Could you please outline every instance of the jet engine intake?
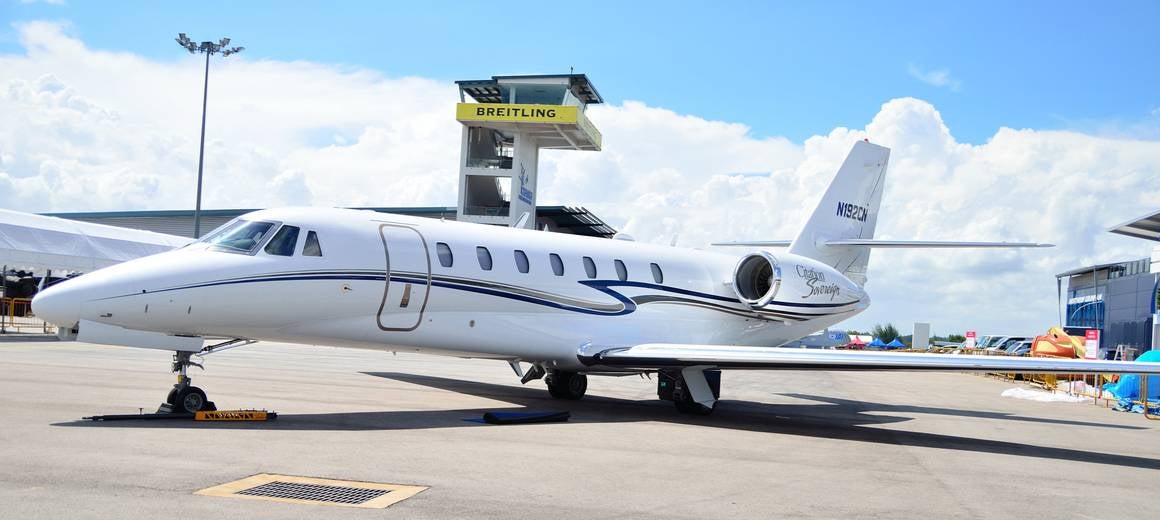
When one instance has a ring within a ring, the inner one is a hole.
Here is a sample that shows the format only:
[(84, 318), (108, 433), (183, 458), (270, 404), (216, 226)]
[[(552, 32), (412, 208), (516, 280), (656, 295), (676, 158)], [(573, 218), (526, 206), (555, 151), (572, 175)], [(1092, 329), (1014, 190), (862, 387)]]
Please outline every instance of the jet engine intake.
[(754, 308), (759, 308), (768, 304), (776, 295), (781, 283), (781, 270), (776, 259), (772, 254), (763, 251), (745, 256), (738, 262), (734, 270), (732, 284), (735, 293), (740, 301)]

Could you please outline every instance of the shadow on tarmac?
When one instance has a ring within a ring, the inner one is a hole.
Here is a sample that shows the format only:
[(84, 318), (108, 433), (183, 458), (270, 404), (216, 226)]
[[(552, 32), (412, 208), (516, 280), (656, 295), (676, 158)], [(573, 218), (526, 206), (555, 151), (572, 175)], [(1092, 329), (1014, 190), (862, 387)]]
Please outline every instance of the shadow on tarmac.
[[(392, 372), (363, 372), (371, 376), (502, 401), (529, 409), (573, 412), (571, 423), (604, 423), (665, 422), (786, 435), (1008, 455), (1160, 470), (1160, 460), (1131, 456), (931, 433), (875, 428), (874, 425), (910, 421), (910, 417), (870, 414), (865, 412), (920, 413), (1077, 426), (1133, 429), (1148, 429), (1140, 427), (1019, 416), (1004, 413), (875, 403), (801, 394), (780, 394), (786, 396), (825, 404), (777, 404), (723, 400), (713, 414), (707, 417), (678, 414), (670, 403), (654, 399), (638, 401), (590, 395), (579, 401), (561, 401), (550, 398), (542, 388), (513, 386)], [(253, 429), (324, 431), (396, 430), (469, 427), (486, 412), (503, 407), (472, 409), (330, 413), (318, 414), (279, 414), (278, 420), (269, 422), (116, 421), (106, 422), (76, 421), (53, 424), (69, 427)], [(567, 427), (568, 423), (550, 423), (537, 427)]]

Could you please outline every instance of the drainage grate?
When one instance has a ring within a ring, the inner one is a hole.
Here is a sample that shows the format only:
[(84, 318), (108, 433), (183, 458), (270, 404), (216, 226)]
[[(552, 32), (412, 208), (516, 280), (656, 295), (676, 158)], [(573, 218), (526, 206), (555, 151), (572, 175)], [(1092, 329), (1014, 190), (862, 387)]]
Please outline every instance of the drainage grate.
[(200, 495), (217, 496), (296, 503), (365, 508), (384, 508), (413, 496), (428, 488), (420, 486), (351, 481), (268, 474), (259, 474), (239, 480), (200, 490), (194, 493)]
[(340, 503), (345, 504), (360, 504), (389, 493), (389, 490), (359, 488), (342, 486), (311, 484), (276, 481), (237, 492), (236, 494), (243, 495)]

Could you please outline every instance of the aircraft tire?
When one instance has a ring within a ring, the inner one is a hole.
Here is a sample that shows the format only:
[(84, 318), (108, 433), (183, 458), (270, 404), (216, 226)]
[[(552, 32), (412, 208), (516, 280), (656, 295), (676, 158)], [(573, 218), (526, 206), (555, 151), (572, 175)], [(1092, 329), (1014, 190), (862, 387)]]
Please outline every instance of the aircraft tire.
[(579, 400), (585, 395), (587, 386), (587, 379), (585, 374), (567, 371), (553, 370), (545, 379), (549, 392), (551, 396), (558, 399)]
[(694, 401), (691, 394), (684, 386), (682, 379), (682, 384), (680, 390), (673, 400), (675, 406), (679, 413), (694, 415), (710, 415), (715, 409), (717, 403), (715, 400), (712, 406), (706, 406)]
[(190, 386), (180, 390), (174, 397), (173, 405), (177, 413), (193, 413), (207, 408), (208, 399), (204, 391), (199, 388)]

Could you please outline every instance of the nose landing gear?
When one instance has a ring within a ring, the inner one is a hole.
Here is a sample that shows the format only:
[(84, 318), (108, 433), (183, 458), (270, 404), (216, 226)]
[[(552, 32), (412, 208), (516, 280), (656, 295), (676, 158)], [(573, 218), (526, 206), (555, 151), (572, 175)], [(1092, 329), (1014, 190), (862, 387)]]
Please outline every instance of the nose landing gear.
[(158, 413), (194, 413), (198, 411), (215, 411), (216, 407), (213, 402), (208, 400), (205, 392), (199, 388), (191, 385), (191, 379), (187, 374), (188, 366), (195, 366), (204, 369), (200, 364), (191, 361), (192, 352), (178, 351), (174, 355), (173, 372), (177, 373), (177, 382), (170, 391), (164, 404), (158, 409)]

